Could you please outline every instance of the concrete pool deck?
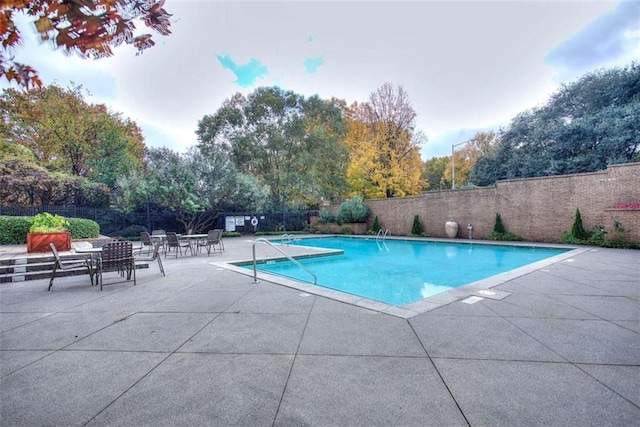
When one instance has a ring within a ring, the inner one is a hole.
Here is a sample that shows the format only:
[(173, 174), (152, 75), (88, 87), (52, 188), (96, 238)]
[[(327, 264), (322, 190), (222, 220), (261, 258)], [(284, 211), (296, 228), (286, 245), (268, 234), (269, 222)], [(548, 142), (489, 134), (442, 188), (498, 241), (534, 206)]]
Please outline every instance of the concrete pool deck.
[[(640, 423), (640, 251), (591, 248), (498, 284), (490, 289), (507, 294), (503, 299), (477, 298), (452, 301), (411, 317), (396, 316), (262, 280), (255, 284), (252, 277), (222, 267), (219, 263), (251, 258), (251, 239), (225, 239), (225, 254), (162, 258), (167, 276), (161, 276), (155, 263), (137, 273), (137, 287), (113, 274), (105, 276), (104, 291), (90, 285), (86, 275), (55, 279), (54, 292), (47, 292), (48, 279), (0, 284), (0, 423), (4, 426), (57, 425), (200, 425), (283, 426), (316, 425), (479, 426), (552, 425), (573, 426), (636, 425)], [(258, 256), (272, 256), (265, 244)]]

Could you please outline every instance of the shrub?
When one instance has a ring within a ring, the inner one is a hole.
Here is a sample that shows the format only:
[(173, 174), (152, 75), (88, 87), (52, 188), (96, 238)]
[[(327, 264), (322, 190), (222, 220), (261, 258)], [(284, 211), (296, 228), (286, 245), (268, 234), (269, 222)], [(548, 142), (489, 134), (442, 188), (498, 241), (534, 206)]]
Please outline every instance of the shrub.
[(414, 218), (411, 233), (411, 235), (415, 236), (419, 236), (423, 235), (423, 228), (419, 218), (419, 215), (415, 215)]
[(620, 221), (614, 220), (614, 231), (610, 234), (609, 242), (613, 245), (626, 242), (626, 231)]
[(69, 226), (69, 230), (73, 239), (80, 239), (95, 238), (99, 236), (100, 232), (100, 227), (98, 223), (92, 220), (80, 218), (68, 218)]
[(614, 229), (608, 240), (605, 238), (608, 233), (603, 225), (596, 225), (591, 232), (584, 232), (588, 235), (588, 239), (579, 239), (574, 236), (572, 232), (566, 231), (561, 234), (560, 241), (565, 244), (582, 245), (591, 245), (603, 247), (634, 249), (640, 249), (640, 243), (626, 241), (626, 231), (620, 221), (614, 220)]
[(498, 212), (495, 218), (494, 228), (493, 229), (493, 233), (502, 234), (503, 234), (507, 233), (502, 221), (501, 216)]
[(324, 223), (330, 223), (337, 222), (337, 216), (328, 210), (324, 209), (320, 211), (319, 216), (319, 222)]
[(346, 235), (350, 235), (354, 234), (354, 231), (349, 227), (343, 227), (341, 230), (341, 234)]
[[(26, 244), (26, 236), (30, 231), (34, 222), (35, 217), (20, 216), (16, 217), (10, 216), (0, 216), (0, 244), (4, 245), (19, 244)], [(96, 222), (91, 220), (79, 218), (70, 218), (64, 219), (68, 224), (68, 229), (71, 233), (71, 237), (74, 239), (93, 238), (98, 237), (100, 228)]]
[(503, 241), (523, 241), (522, 237), (519, 236), (515, 234), (506, 232), (504, 233), (496, 233), (495, 231), (486, 236), (486, 240)]
[(69, 222), (64, 218), (57, 214), (53, 215), (47, 212), (43, 212), (38, 214), (33, 218), (31, 226), (29, 229), (29, 233), (52, 233), (65, 231), (69, 230)]
[(22, 244), (26, 243), (26, 236), (33, 221), (33, 217), (0, 216), (0, 244), (5, 245)]
[(378, 232), (381, 228), (381, 226), (379, 222), (378, 216), (375, 216), (374, 220), (373, 221), (371, 229), (373, 233), (373, 234), (377, 234)]
[(338, 216), (342, 222), (351, 223), (361, 223), (366, 222), (370, 212), (369, 207), (364, 202), (363, 196), (357, 195), (341, 204), (338, 210)]
[(502, 221), (501, 215), (497, 212), (495, 219), (494, 227), (493, 231), (489, 235), (484, 238), (488, 240), (501, 241), (523, 241), (522, 237), (512, 233), (507, 232)]
[(584, 228), (579, 209), (576, 209), (575, 217), (570, 233), (575, 239), (582, 240), (588, 240), (590, 236)]
[(140, 233), (142, 232), (146, 232), (147, 230), (148, 229), (144, 226), (140, 225), (131, 225), (127, 227), (126, 228), (122, 229), (120, 233), (123, 238), (135, 238), (139, 239), (140, 237)]

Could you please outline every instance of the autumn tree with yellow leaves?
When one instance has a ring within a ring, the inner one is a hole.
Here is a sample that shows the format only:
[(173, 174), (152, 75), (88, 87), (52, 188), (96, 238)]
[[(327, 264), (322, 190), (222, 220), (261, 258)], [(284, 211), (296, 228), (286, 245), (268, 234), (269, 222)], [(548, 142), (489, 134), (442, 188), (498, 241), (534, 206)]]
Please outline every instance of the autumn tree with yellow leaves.
[(355, 103), (345, 110), (347, 133), (344, 143), (350, 148), (350, 158), (346, 173), (346, 178), (349, 188), (349, 195), (360, 194), (367, 198), (400, 197), (419, 194), (422, 189), (422, 162), (420, 156), (420, 144), (425, 138), (422, 133), (415, 131), (415, 123), (416, 113), (410, 103), (407, 94), (400, 85), (396, 87), (389, 82), (372, 93), (368, 102), (361, 104)]
[[(481, 155), (485, 155), (491, 152), (497, 145), (498, 137), (495, 132), (478, 132), (475, 136), (459, 149), (455, 150), (453, 155), (455, 168), (455, 184), (457, 188), (469, 184), (469, 175), (476, 161)], [(444, 170), (441, 182), (450, 185), (452, 180), (452, 168), (451, 159), (450, 157), (448, 163)]]

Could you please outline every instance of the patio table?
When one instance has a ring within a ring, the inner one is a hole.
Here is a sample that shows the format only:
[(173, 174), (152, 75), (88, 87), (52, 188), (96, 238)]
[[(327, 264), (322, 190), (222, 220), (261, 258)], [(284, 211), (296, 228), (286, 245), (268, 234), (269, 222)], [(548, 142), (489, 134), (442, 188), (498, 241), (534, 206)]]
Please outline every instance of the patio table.
[[(103, 248), (104, 247), (78, 247), (74, 249), (76, 253), (85, 254), (98, 254), (102, 252)], [(140, 246), (133, 246), (133, 251), (141, 250), (144, 247)]]
[[(78, 247), (74, 249), (75, 253), (82, 254), (89, 254), (91, 257), (92, 263), (95, 263), (101, 255), (103, 248), (102, 246), (98, 247)], [(143, 249), (143, 246), (133, 246), (132, 250), (134, 253)]]
[(179, 236), (179, 239), (184, 240), (189, 240), (190, 248), (193, 255), (197, 254), (192, 245), (196, 244), (196, 250), (197, 248), (197, 241), (201, 239), (206, 239), (208, 236), (208, 234), (187, 234)]

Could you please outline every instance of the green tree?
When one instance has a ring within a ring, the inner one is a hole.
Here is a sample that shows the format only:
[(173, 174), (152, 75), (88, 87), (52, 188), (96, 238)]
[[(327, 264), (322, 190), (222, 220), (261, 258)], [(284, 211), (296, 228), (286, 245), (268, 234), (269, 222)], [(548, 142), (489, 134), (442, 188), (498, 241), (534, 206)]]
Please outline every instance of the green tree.
[(206, 158), (197, 148), (192, 148), (182, 155), (167, 148), (153, 148), (148, 151), (145, 172), (136, 170), (118, 179), (112, 206), (121, 211), (128, 212), (147, 203), (165, 207), (174, 212), (178, 221), (188, 230), (204, 231), (211, 227), (216, 218), (217, 212), (223, 210), (241, 210), (260, 211), (267, 198), (267, 190), (251, 176), (238, 172), (230, 160), (221, 152), (216, 156), (211, 153)]
[(479, 157), (470, 176), (474, 184), (487, 185), (504, 178), (545, 176), (596, 171), (604, 169), (610, 164), (637, 161), (640, 141), (640, 63), (635, 62), (628, 66), (588, 73), (575, 82), (563, 85), (544, 106), (518, 114), (500, 136), (500, 141), (495, 149)]
[(53, 172), (38, 164), (36, 157), (30, 149), (21, 145), (5, 141), (0, 138), (0, 203), (9, 204), (35, 205), (44, 204), (66, 204), (73, 203), (77, 206), (108, 206), (109, 190), (105, 185), (91, 182), (88, 179), (59, 172)]
[(432, 190), (443, 190), (451, 187), (451, 182), (446, 180), (444, 176), (445, 170), (450, 163), (450, 156), (443, 156), (441, 157), (434, 157), (424, 162), (423, 175), (423, 180), (425, 183), (425, 189)]
[(85, 177), (112, 186), (115, 182), (116, 177), (132, 169), (141, 167), (144, 148), (144, 141), (140, 129), (131, 121), (111, 112), (102, 104), (89, 104), (84, 100), (80, 85), (65, 89), (55, 85), (51, 85), (43, 88), (34, 88), (24, 91), (5, 89), (0, 97), (0, 137), (9, 142), (20, 144), (30, 149), (36, 156), (36, 163), (50, 170), (72, 175)]
[(347, 149), (341, 142), (345, 131), (340, 109), (333, 101), (325, 101), (315, 96), (308, 99), (291, 91), (285, 91), (277, 87), (257, 89), (246, 97), (238, 93), (226, 101), (214, 115), (206, 115), (198, 124), (199, 147), (206, 158), (212, 152), (221, 152), (227, 154), (239, 172), (257, 177), (270, 189), (271, 208), (275, 209), (286, 204), (307, 203), (316, 203), (321, 197), (332, 198), (345, 192), (344, 171), (347, 159)]

